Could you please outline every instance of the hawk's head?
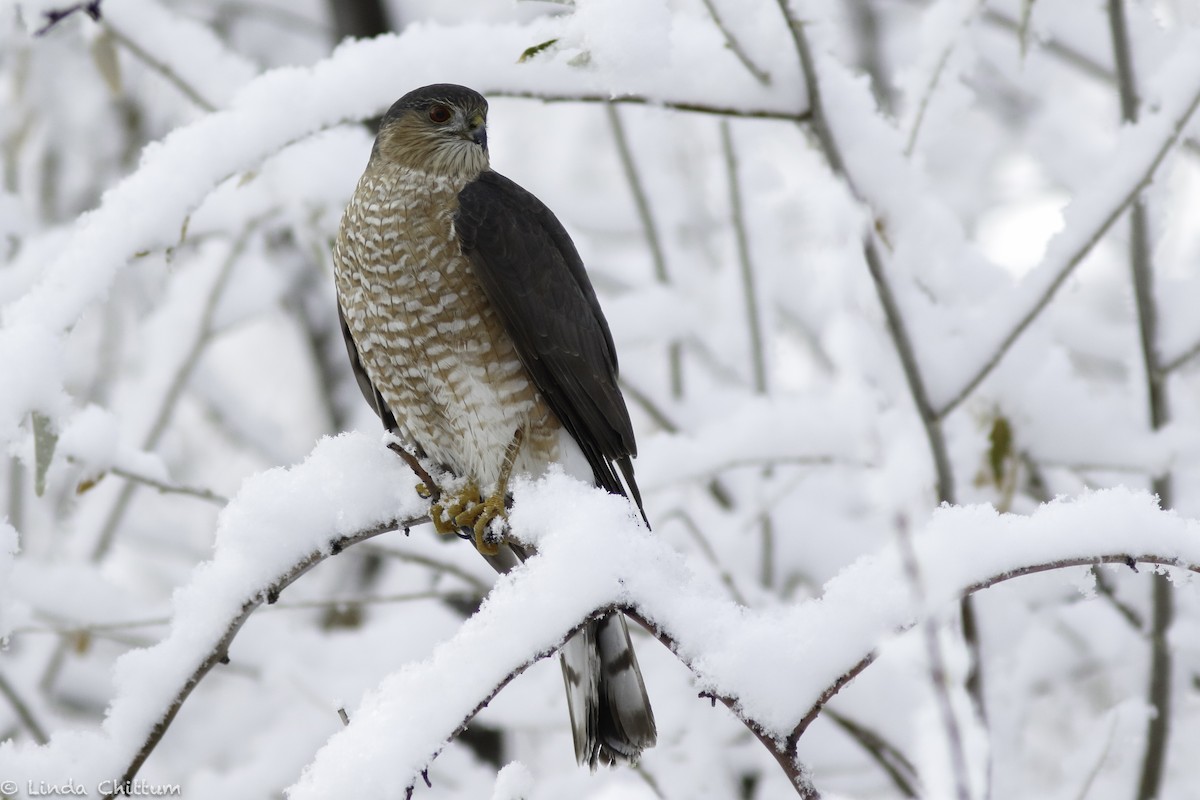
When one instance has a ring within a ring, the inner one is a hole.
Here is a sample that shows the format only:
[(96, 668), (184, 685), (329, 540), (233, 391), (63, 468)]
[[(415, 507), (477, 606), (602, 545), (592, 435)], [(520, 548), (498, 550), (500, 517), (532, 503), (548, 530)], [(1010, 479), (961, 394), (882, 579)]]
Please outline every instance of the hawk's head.
[(452, 84), (434, 84), (411, 91), (394, 103), (382, 119), (372, 155), (373, 160), (380, 159), (414, 169), (450, 176), (475, 177), (488, 167), (486, 132), (487, 102), (483, 96), (469, 88)]

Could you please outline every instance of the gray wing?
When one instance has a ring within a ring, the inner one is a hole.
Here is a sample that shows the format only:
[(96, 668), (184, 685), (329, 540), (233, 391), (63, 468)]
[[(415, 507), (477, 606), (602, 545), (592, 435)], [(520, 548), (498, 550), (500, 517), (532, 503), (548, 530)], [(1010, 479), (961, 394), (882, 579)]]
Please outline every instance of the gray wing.
[(362, 364), (359, 353), (351, 332), (347, 324), (339, 301), (338, 308), (338, 315), (341, 330), (351, 365), (352, 372), (359, 388), (365, 399), (380, 418), (383, 425), (389, 431), (395, 431), (397, 427), (396, 420), (379, 392), (374, 386)]
[(617, 383), (618, 365), (613, 339), (579, 255), (561, 223), (539, 199), (510, 180), (489, 169), (460, 192), (455, 227), (463, 251), (516, 348), (517, 353), (553, 412), (587, 457), (598, 485), (614, 493), (626, 494), (613, 466), (619, 467), (630, 494), (645, 517), (631, 464), (637, 448), (628, 411)]

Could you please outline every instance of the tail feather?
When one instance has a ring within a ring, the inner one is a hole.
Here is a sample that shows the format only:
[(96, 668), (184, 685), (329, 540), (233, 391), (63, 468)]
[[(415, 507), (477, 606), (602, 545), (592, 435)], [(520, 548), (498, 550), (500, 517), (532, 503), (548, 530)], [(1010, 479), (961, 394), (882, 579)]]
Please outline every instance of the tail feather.
[(619, 613), (609, 615), (584, 627), (563, 646), (561, 657), (577, 761), (594, 769), (601, 765), (609, 766), (619, 762), (636, 763), (642, 752), (655, 744), (657, 735), (653, 713), (629, 635), (625, 617)]

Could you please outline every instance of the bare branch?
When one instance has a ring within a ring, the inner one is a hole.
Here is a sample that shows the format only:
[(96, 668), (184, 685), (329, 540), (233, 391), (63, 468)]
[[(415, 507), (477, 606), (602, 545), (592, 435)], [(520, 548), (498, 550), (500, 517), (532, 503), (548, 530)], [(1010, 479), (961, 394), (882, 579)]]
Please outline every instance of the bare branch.
[[(970, 800), (971, 795), (964, 740), (950, 695), (949, 678), (936, 624), (931, 620), (922, 625), (925, 638), (931, 685), (938, 705), (949, 751), (956, 792), (959, 800)], [(902, 518), (897, 521), (897, 538), (904, 566), (917, 607), (925, 605), (925, 591), (907, 520)]]
[(454, 576), (464, 581), (474, 590), (480, 593), (486, 593), (490, 587), (477, 577), (457, 565), (417, 553), (410, 553), (379, 545), (366, 545), (363, 550), (367, 552), (377, 554), (393, 559), (426, 567), (436, 572)]
[(769, 119), (803, 123), (810, 118), (810, 112), (807, 108), (791, 111), (782, 111), (758, 108), (748, 108), (742, 109), (729, 106), (718, 106), (690, 100), (667, 100), (631, 94), (613, 96), (600, 94), (560, 94), (525, 91), (509, 91), (498, 89), (487, 92), (490, 97), (507, 97), (538, 100), (549, 103), (616, 103), (651, 106), (685, 112), (750, 119)]
[[(1172, 653), (1166, 638), (1174, 615), (1174, 597), (1166, 575), (1154, 575), (1153, 580), (1153, 598), (1150, 634), (1150, 673), (1147, 700), (1153, 711), (1147, 719), (1146, 741), (1137, 794), (1138, 800), (1152, 800), (1158, 796), (1165, 764), (1172, 711), (1170, 703), (1171, 691)], [(1161, 362), (1158, 340), (1159, 316), (1153, 290), (1153, 268), (1145, 200), (1138, 193), (1130, 207), (1130, 256), (1139, 334), (1146, 386), (1150, 427), (1156, 431), (1169, 422), (1170, 413), (1166, 373)], [(1137, 124), (1140, 105), (1123, 0), (1108, 0), (1108, 12), (1122, 116), (1126, 123)], [(1164, 509), (1172, 506), (1172, 480), (1169, 474), (1154, 480), (1154, 488)]]
[(769, 73), (757, 67), (724, 22), (715, 5), (714, 0), (703, 0), (705, 7), (725, 39), (726, 45), (756, 80), (763, 85), (769, 85), (771, 81)]
[(875, 731), (851, 719), (832, 708), (826, 707), (823, 712), (825, 716), (855, 740), (888, 775), (901, 793), (907, 798), (918, 798), (918, 778), (915, 768), (907, 757), (898, 748)]
[(42, 15), (46, 21), (43, 26), (34, 32), (34, 36), (43, 36), (65, 19), (78, 12), (84, 13), (94, 21), (101, 21), (101, 0), (89, 0), (89, 2), (74, 3), (61, 9), (52, 9), (43, 11)]
[[(235, 266), (245, 251), (252, 236), (266, 217), (261, 217), (249, 222), (231, 245), (205, 300), (197, 328), (187, 351), (178, 363), (176, 370), (159, 404), (156, 415), (141, 443), (141, 450), (150, 451), (155, 448), (170, 422), (189, 379), (213, 336), (213, 325), (217, 308)], [(117, 529), (130, 503), (137, 484), (131, 481), (125, 485), (111, 507), (89, 556), (93, 562), (102, 560), (110, 549)]]
[[(767, 367), (764, 340), (764, 324), (760, 307), (739, 181), (737, 155), (728, 120), (721, 120), (720, 128), (729, 190), (732, 224), (734, 229), (750, 338), (751, 360), (755, 393), (761, 395), (767, 394)], [(763, 586), (769, 588), (774, 585), (775, 561), (774, 520), (768, 509), (763, 515), (760, 528), (761, 549), (760, 564), (760, 580)], [(764, 479), (770, 478), (771, 470), (769, 466), (763, 472)]]
[(1149, 160), (1125, 189), (1110, 209), (1089, 229), (1077, 231), (1068, 226), (1059, 236), (1072, 245), (1060, 251), (1052, 247), (1037, 270), (1050, 274), (1046, 285), (1008, 331), (995, 345), (988, 356), (936, 412), (938, 419), (945, 417), (962, 403), (996, 367), (1028, 327), (1042, 312), (1067, 278), (1101, 240), (1150, 183), (1166, 157), (1179, 143), (1183, 131), (1200, 104), (1200, 85), (1186, 103), (1171, 120), (1167, 135), (1148, 149), (1152, 154)]
[[(650, 203), (634, 158), (619, 111), (613, 103), (608, 103), (605, 108), (622, 168), (634, 200), (635, 206), (653, 262), (657, 281), (664, 286), (671, 283), (659, 232)], [(677, 399), (683, 396), (682, 353), (681, 344), (678, 340), (668, 343), (668, 365), (672, 394)]]
[(127, 50), (150, 69), (160, 75), (175, 87), (200, 109), (209, 112), (217, 111), (217, 105), (208, 100), (193, 86), (184, 80), (171, 66), (157, 58), (123, 32), (112, 25), (111, 20), (106, 19), (104, 25), (115, 41)]
[(4, 696), (24, 727), (39, 745), (45, 745), (48, 741), (48, 737), (43, 726), (39, 723), (29, 707), (2, 672), (0, 674), (0, 695)]

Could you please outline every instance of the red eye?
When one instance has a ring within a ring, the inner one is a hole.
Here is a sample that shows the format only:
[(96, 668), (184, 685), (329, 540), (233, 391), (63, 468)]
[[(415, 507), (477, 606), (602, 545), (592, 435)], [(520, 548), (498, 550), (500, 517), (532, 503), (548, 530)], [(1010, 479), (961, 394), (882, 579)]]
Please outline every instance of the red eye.
[(441, 124), (447, 122), (451, 116), (451, 112), (449, 108), (441, 104), (436, 104), (430, 107), (428, 114), (430, 120), (435, 123)]

